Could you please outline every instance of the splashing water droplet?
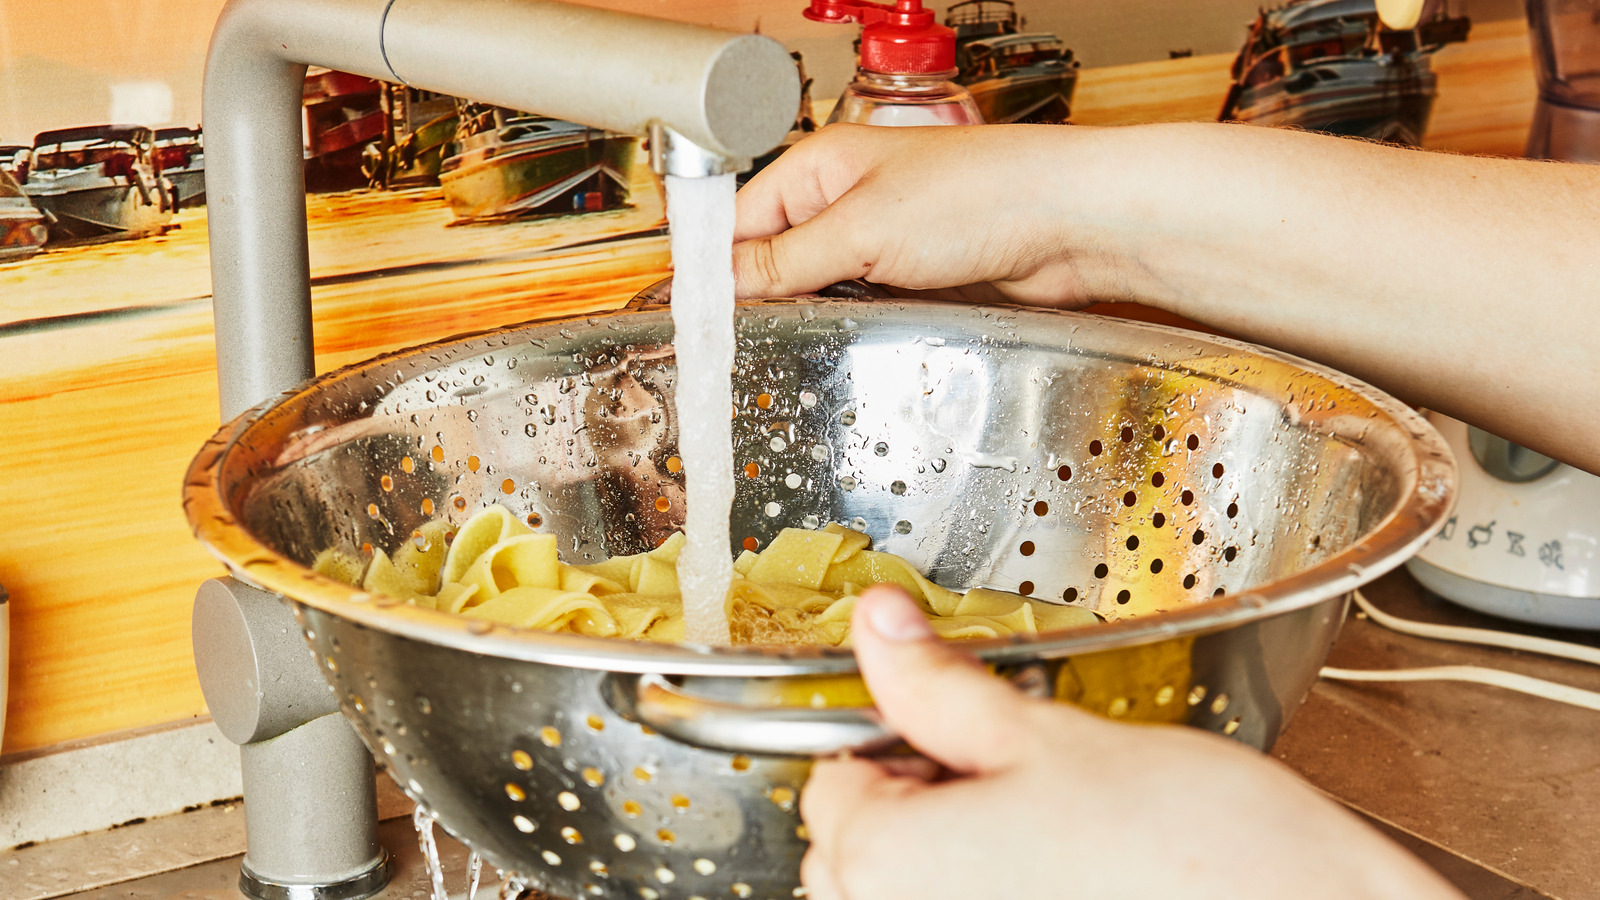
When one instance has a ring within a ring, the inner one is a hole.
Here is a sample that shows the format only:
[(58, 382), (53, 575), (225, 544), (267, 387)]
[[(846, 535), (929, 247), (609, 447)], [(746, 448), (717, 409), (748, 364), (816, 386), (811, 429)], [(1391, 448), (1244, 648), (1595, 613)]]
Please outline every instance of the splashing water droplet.
[(444, 876), (435, 836), (435, 819), (425, 807), (419, 805), (413, 812), (413, 823), (418, 835), (419, 844), (431, 884), (431, 900), (450, 900), (444, 888)]

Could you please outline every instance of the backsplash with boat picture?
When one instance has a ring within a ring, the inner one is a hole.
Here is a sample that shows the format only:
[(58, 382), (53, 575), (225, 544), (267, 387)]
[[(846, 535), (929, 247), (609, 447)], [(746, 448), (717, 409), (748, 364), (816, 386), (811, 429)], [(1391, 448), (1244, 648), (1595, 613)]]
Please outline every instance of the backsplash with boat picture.
[[(175, 493), (190, 458), (219, 425), (207, 212), (227, 199), (207, 192), (201, 89), (210, 32), (226, 0), (3, 0), (0, 4), (0, 314), (0, 495), (27, 498), (48, 513), (0, 521), (0, 583), (10, 595), (13, 636), (3, 750), (18, 752), (204, 715), (188, 632), (196, 585), (220, 570), (191, 537)], [(615, 308), (671, 272), (662, 194), (642, 139), (328, 69), (310, 69), (302, 89), (301, 124), (316, 369), (320, 371), (458, 334), (547, 316), (585, 316)], [(1253, 32), (1261, 0), (932, 0), (926, 5), (956, 34), (957, 72), (988, 122), (1116, 124), (1214, 119), (1241, 76), (1259, 91), (1239, 95), (1235, 118), (1270, 111), (1274, 52), (1283, 63), (1282, 94), (1322, 99), (1324, 85), (1379, 91), (1384, 80), (1347, 77), (1339, 56), (1358, 56), (1374, 67), (1423, 56), (1440, 81), (1428, 142), (1468, 152), (1516, 152), (1526, 135), (1526, 112), (1482, 104), (1473, 81), (1525, 81), (1531, 110), (1533, 85), (1520, 0), (1452, 0), (1448, 17), (1472, 16), (1470, 41), (1431, 49), (1451, 33), (1386, 34), (1373, 26), (1373, 0), (1266, 0), (1269, 19)], [(807, 21), (804, 0), (580, 0), (595, 5), (767, 35), (787, 47), (806, 91), (782, 147), (755, 162), (766, 165), (819, 129), (856, 69), (855, 28)], [(1247, 38), (1251, 62), (1228, 71)]]
[[(631, 206), (644, 157), (642, 139), (315, 66), (305, 76), (302, 111), (306, 187), (309, 192), (393, 191), (394, 202), (450, 211), (449, 225), (491, 226), (541, 218), (592, 214)], [(1397, 31), (1382, 26), (1373, 0), (1288, 0), (1232, 27), (1246, 39), (1237, 54), (1219, 118), (1298, 127), (1415, 145), (1422, 140), (1436, 89), (1427, 60), (1439, 47), (1465, 39), (1470, 25), (1464, 15), (1452, 15), (1443, 0), (1427, 0), (1427, 17), (1417, 28)], [(80, 123), (39, 132), (27, 143), (0, 144), (0, 265), (87, 244), (152, 238), (202, 223), (205, 203), (204, 136), (198, 123)], [(966, 86), (989, 123), (1069, 123), (1082, 63), (1071, 24), (1081, 20), (1094, 33), (1086, 0), (958, 0), (940, 11), (941, 22), (955, 33), (958, 66), (950, 77)], [(818, 126), (855, 61), (850, 29), (824, 29), (827, 43), (804, 30), (797, 0), (770, 0), (753, 24), (791, 45), (805, 93), (789, 137), (740, 179), (741, 183)], [(1181, 32), (1168, 35), (1168, 57), (1187, 57), (1195, 51)], [(1209, 0), (1215, 18), (1241, 3)], [(828, 67), (814, 103), (819, 56)], [(0, 122), (0, 136), (17, 140), (8, 123)]]

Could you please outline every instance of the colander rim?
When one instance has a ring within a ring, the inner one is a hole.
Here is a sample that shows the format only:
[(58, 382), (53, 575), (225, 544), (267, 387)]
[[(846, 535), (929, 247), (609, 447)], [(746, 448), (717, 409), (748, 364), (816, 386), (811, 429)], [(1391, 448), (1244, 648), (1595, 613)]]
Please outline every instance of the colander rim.
[[(184, 481), (183, 504), (195, 537), (239, 579), (284, 598), (297, 609), (307, 606), (373, 629), (481, 655), (623, 673), (751, 677), (854, 672), (856, 665), (849, 648), (791, 647), (720, 647), (628, 641), (515, 628), (419, 607), (361, 590), (292, 562), (254, 538), (229, 511), (221, 475), (230, 450), (264, 417), (316, 392), (324, 383), (352, 377), (400, 358), (537, 327), (549, 328), (665, 309), (647, 306), (533, 320), (449, 337), (385, 353), (323, 373), (254, 406), (222, 425), (193, 458)], [(1412, 452), (1409, 480), (1397, 505), (1361, 539), (1312, 566), (1239, 593), (1230, 593), (1179, 609), (1058, 632), (962, 642), (964, 647), (989, 663), (1063, 657), (1218, 631), (1340, 597), (1399, 566), (1429, 541), (1453, 508), (1457, 478), (1456, 462), (1446, 442), (1421, 414), (1384, 392), (1355, 377), (1287, 353), (1238, 340), (1167, 325), (1067, 310), (999, 304), (965, 305), (977, 316), (1073, 317), (1261, 357), (1292, 366), (1356, 394), (1390, 418)], [(845, 317), (853, 307), (882, 307), (890, 301), (830, 301), (829, 310)], [(895, 299), (893, 307), (950, 310), (949, 303)], [(739, 301), (741, 311), (770, 304), (796, 304), (795, 297)]]

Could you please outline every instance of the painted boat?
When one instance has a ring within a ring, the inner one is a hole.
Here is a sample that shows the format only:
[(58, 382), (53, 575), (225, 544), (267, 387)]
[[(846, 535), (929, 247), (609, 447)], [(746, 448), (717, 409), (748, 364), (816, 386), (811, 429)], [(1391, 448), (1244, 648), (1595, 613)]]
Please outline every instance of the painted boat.
[(65, 129), (40, 133), (35, 139), (21, 182), (25, 192), (46, 218), (51, 243), (138, 237), (163, 231), (173, 215), (172, 185), (157, 173), (152, 159), (154, 132), (144, 126), (108, 125)]
[(470, 105), (463, 107), (454, 154), (442, 161), (439, 179), (442, 192), (458, 221), (586, 212), (612, 208), (626, 203), (638, 139), (560, 120), (516, 113), (493, 107)]
[(363, 154), (363, 172), (370, 186), (396, 189), (437, 184), (443, 160), (452, 154), (460, 118), (457, 98), (401, 85), (384, 84), (381, 97), (386, 129), (379, 142), (367, 144)]
[(41, 250), (49, 235), (44, 215), (34, 206), (13, 176), (4, 168), (0, 168), (0, 263), (13, 262), (31, 257)]
[(18, 162), (25, 159), (31, 151), (30, 145), (0, 144), (0, 169), (15, 176), (18, 170)]
[(1033, 122), (1062, 122), (1067, 121), (1081, 63), (1054, 33), (1020, 31), (1020, 18), (1011, 0), (968, 0), (948, 7), (944, 23), (956, 32), (958, 74), (956, 80), (968, 88), (987, 123)]
[(336, 70), (314, 67), (308, 70), (303, 87), (302, 104), (303, 146), (307, 189), (315, 192), (343, 190), (364, 186), (367, 181), (362, 171), (362, 155), (369, 144), (380, 139), (386, 122), (380, 104), (381, 84), (374, 79)]
[(1250, 27), (1248, 38), (1232, 66), (1233, 82), (1218, 119), (1284, 126), (1418, 146), (1424, 137), (1437, 91), (1437, 77), (1431, 70), (1430, 55), (1446, 44), (1465, 40), (1471, 25), (1465, 17), (1451, 17), (1443, 9), (1413, 30), (1390, 30), (1379, 21), (1374, 0), (1293, 0), (1285, 6), (1262, 12)]
[(156, 129), (154, 141), (154, 160), (159, 173), (171, 182), (176, 191), (178, 208), (183, 208), (206, 204), (203, 136), (200, 128), (175, 127)]

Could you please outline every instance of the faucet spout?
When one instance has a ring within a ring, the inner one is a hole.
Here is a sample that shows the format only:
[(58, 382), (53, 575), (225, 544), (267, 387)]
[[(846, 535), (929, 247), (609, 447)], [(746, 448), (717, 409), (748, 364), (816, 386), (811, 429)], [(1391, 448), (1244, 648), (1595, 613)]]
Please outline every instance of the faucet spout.
[(661, 176), (698, 177), (732, 174), (748, 170), (752, 164), (752, 158), (718, 154), (699, 145), (656, 120), (649, 125), (649, 163), (652, 171)]
[(775, 148), (791, 126), (800, 91), (797, 69), (783, 45), (763, 36), (725, 31), (549, 0), (229, 0), (218, 21), (207, 62), (204, 98), (210, 235), (222, 412), (226, 419), (313, 375), (300, 112), (304, 68), (315, 65), (642, 136), (654, 122), (730, 167)]

